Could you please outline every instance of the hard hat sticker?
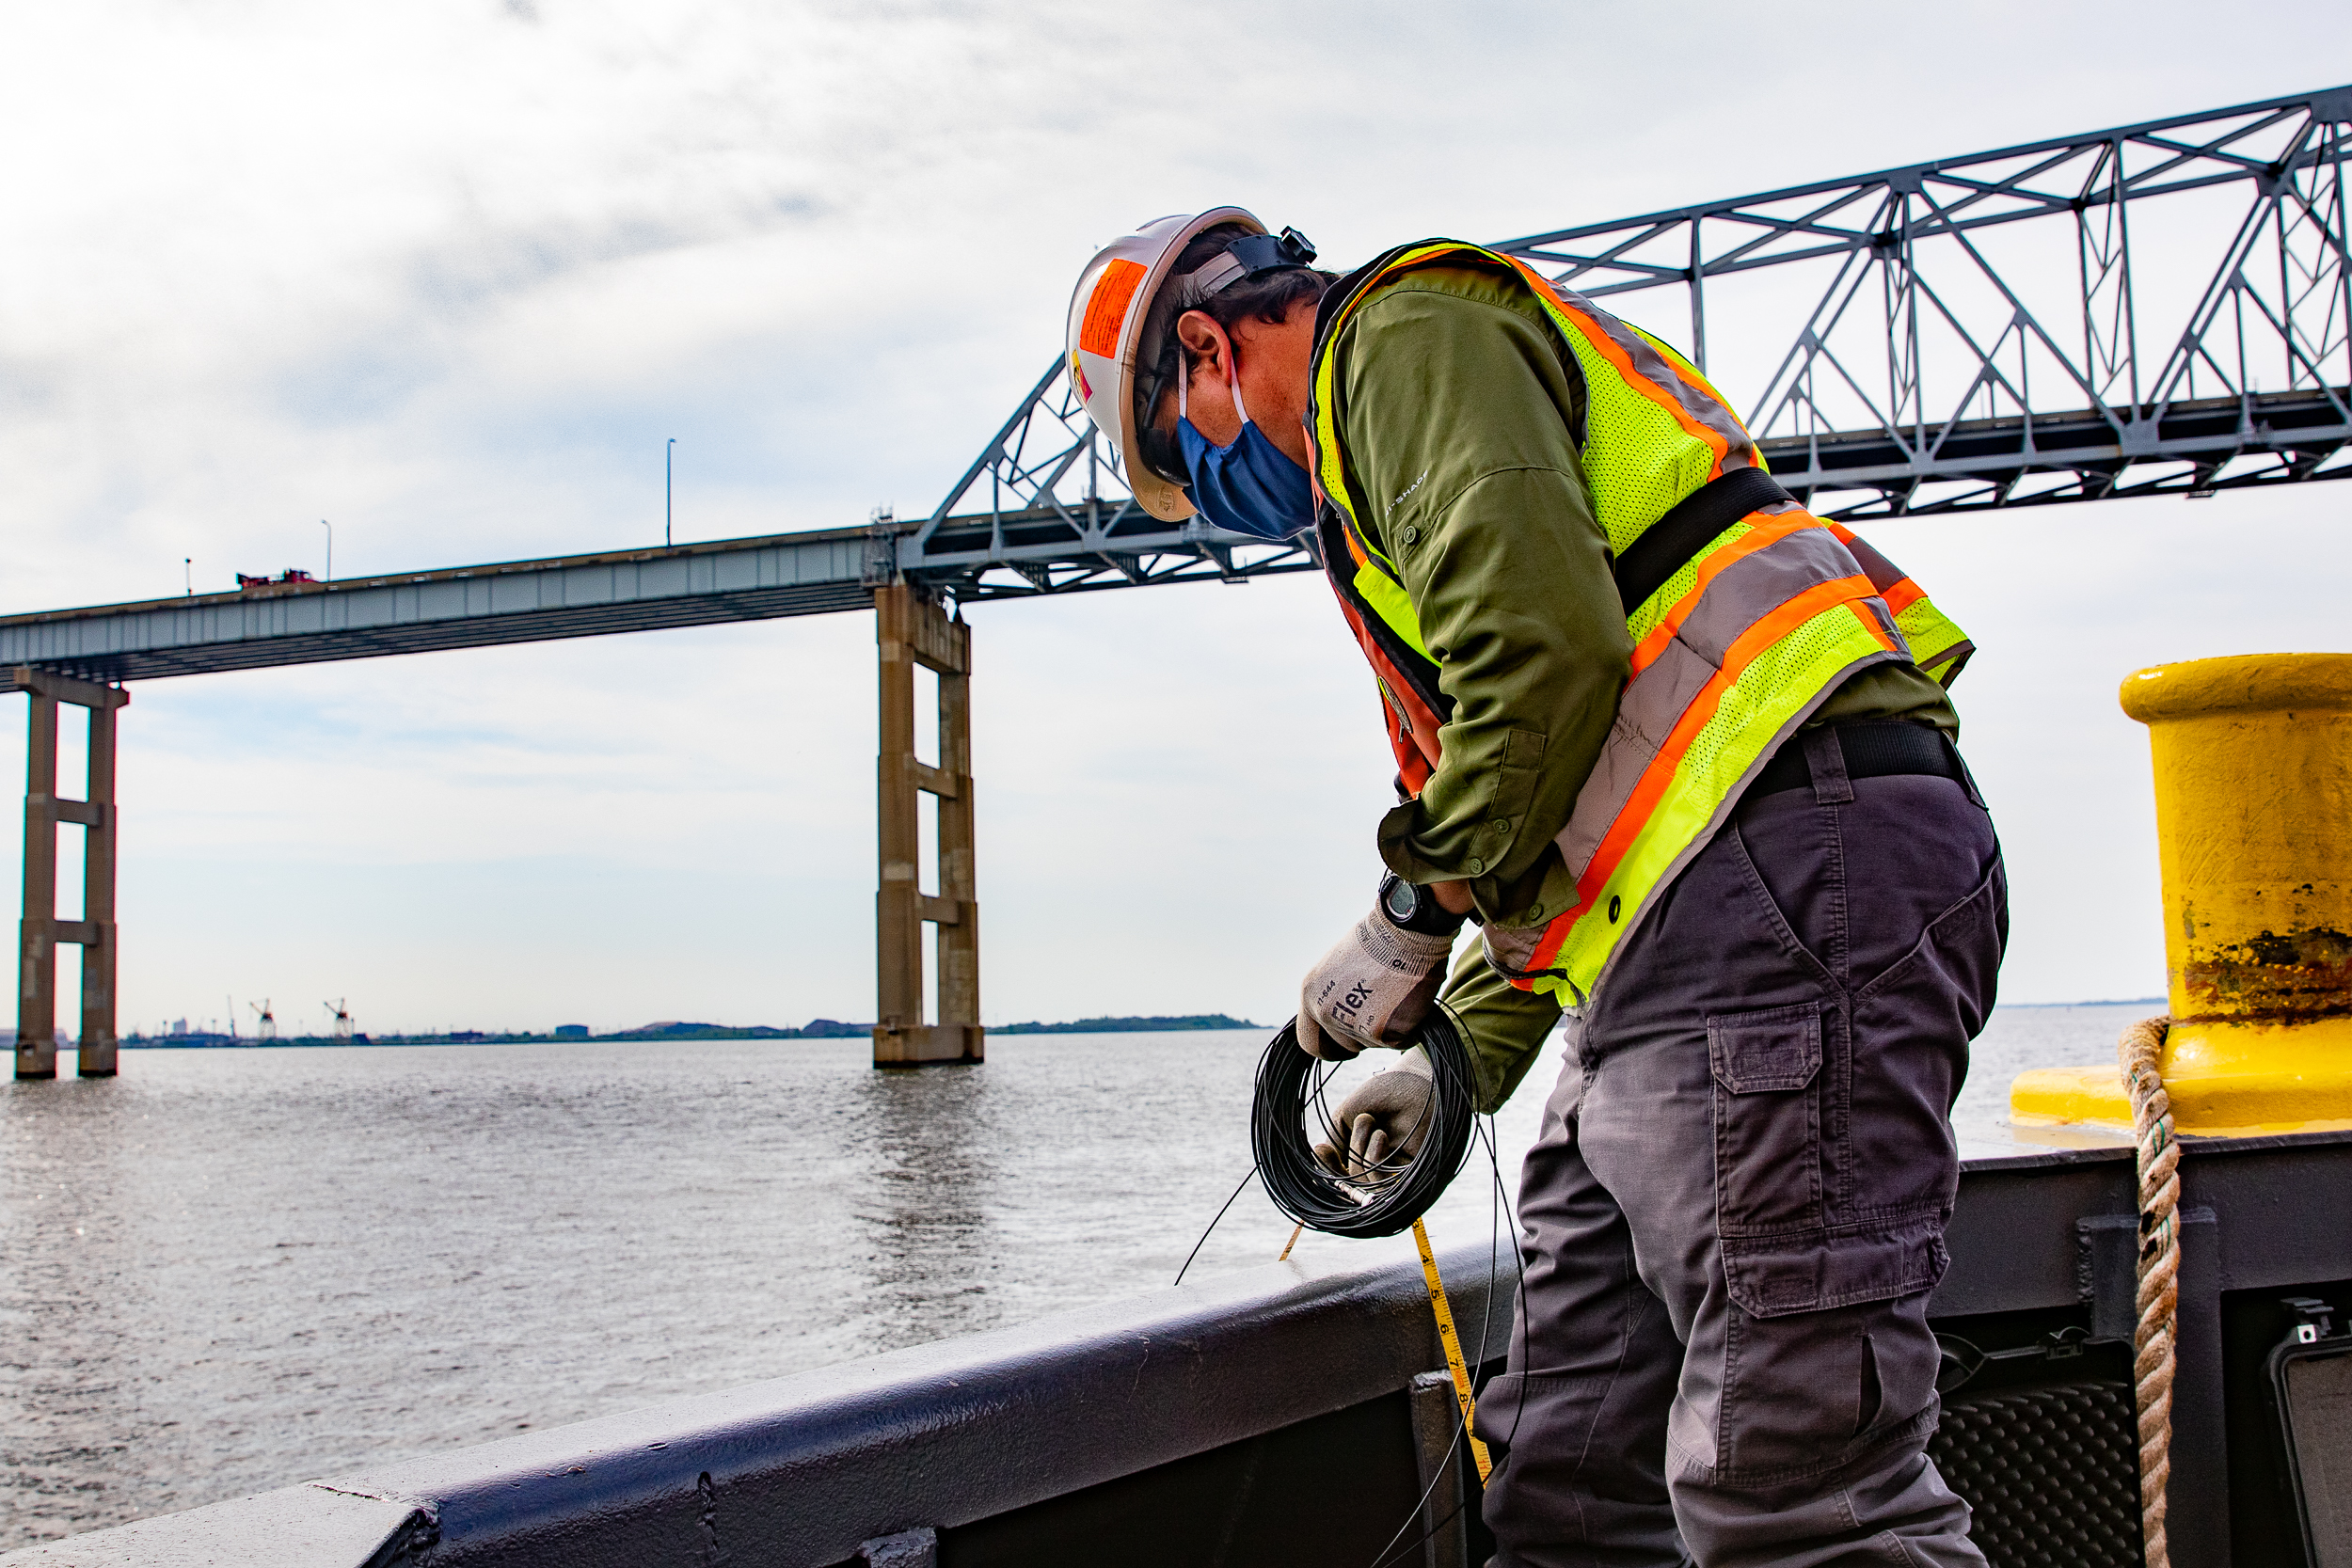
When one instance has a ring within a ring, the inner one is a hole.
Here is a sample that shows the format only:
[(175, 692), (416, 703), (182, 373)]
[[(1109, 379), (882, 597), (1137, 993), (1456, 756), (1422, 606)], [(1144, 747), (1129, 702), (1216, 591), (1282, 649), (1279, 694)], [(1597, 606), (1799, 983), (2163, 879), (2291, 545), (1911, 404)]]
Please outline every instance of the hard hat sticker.
[(1146, 277), (1148, 269), (1134, 261), (1121, 259), (1110, 261), (1089, 297), (1079, 337), (1079, 349), (1105, 357), (1115, 356), (1128, 305)]

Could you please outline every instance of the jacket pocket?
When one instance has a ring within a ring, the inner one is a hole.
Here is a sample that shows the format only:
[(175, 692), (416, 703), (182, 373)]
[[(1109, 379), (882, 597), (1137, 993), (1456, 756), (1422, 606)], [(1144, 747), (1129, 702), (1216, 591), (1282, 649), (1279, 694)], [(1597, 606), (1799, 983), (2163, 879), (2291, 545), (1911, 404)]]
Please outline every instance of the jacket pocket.
[(1822, 1064), (1822, 1005), (1806, 1005), (1709, 1017), (1707, 1029), (1712, 1075), (1718, 1234), (1728, 1238), (1818, 1228), (1823, 1225), (1820, 1106), (1817, 1085)]

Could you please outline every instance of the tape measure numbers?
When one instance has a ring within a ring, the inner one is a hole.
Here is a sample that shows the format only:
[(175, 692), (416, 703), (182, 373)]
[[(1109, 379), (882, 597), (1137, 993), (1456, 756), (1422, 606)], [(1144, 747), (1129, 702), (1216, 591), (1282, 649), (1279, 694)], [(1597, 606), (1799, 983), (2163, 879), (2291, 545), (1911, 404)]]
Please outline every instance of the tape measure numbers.
[(1491, 1474), (1491, 1460), (1486, 1447), (1473, 1433), (1474, 1402), (1469, 1370), (1465, 1362), (1449, 1301), (1422, 1220), (1416, 1219), (1412, 1226), (1446, 1363), (1453, 1381), (1469, 1445), (1483, 1485)]

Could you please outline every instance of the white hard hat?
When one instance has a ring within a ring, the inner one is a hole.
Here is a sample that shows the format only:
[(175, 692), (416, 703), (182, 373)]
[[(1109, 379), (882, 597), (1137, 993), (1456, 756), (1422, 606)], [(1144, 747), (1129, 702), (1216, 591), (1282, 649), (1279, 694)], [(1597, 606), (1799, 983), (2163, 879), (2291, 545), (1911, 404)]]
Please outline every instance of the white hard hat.
[[(1127, 483), (1142, 508), (1163, 521), (1180, 521), (1196, 511), (1183, 486), (1160, 475), (1143, 458), (1136, 440), (1135, 390), (1137, 370), (1151, 371), (1163, 345), (1140, 342), (1156, 299), (1188, 244), (1200, 233), (1221, 225), (1232, 225), (1250, 236), (1267, 236), (1266, 228), (1245, 209), (1225, 206), (1191, 215), (1177, 214), (1152, 220), (1102, 249), (1084, 269), (1071, 300), (1066, 335), (1069, 372), (1089, 415), (1101, 432), (1115, 442)], [(1279, 242), (1268, 237), (1255, 242), (1266, 254), (1237, 257), (1222, 253), (1186, 277), (1201, 297), (1270, 266), (1303, 266), (1314, 259), (1312, 246), (1287, 230)]]

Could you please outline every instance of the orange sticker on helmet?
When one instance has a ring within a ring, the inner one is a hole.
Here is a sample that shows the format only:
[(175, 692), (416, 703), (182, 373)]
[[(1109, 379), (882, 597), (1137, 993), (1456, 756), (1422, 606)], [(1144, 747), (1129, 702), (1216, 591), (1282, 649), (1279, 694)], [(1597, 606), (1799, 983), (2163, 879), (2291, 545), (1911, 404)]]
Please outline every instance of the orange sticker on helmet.
[(1131, 300), (1147, 275), (1147, 268), (1134, 261), (1120, 259), (1109, 262), (1090, 295), (1079, 335), (1079, 349), (1108, 358), (1116, 356), (1120, 331)]

